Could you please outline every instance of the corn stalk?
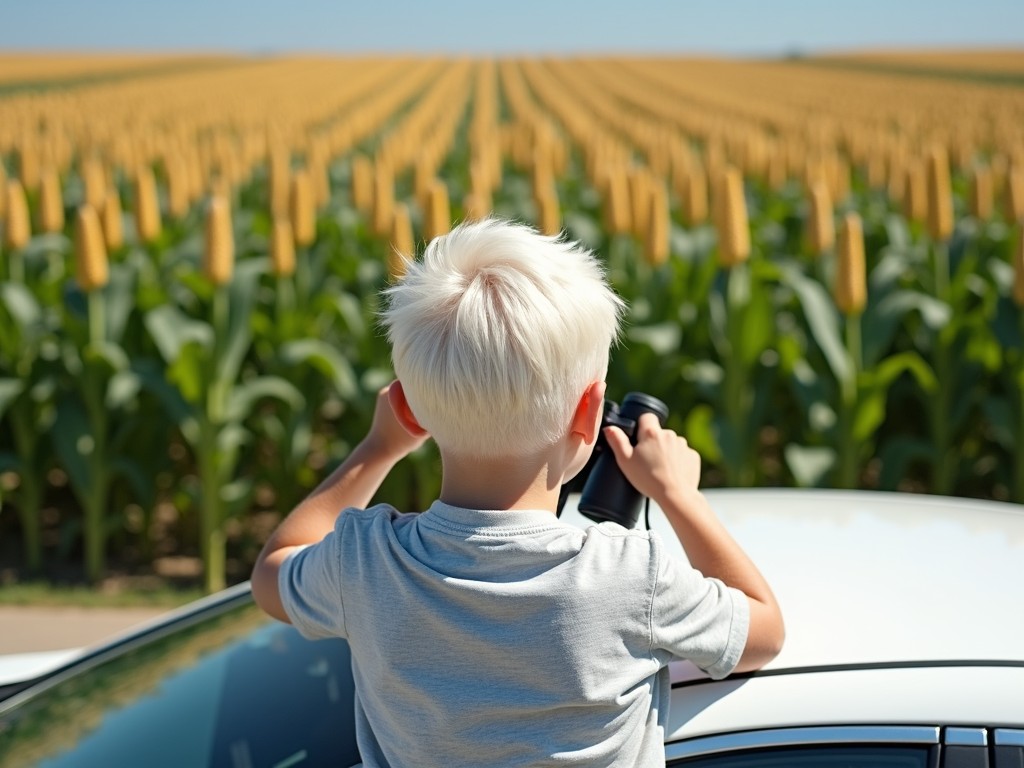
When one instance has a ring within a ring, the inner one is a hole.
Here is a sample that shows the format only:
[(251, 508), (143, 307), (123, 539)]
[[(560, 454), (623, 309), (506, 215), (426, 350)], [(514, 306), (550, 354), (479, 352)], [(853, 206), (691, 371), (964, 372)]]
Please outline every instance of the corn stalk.
[(121, 476), (134, 485), (136, 498), (146, 497), (145, 486), (153, 482), (145, 477), (146, 471), (135, 459), (129, 441), (137, 424), (136, 399), (141, 383), (133, 369), (129, 352), (120, 344), (134, 304), (134, 273), (130, 268), (119, 265), (112, 269), (111, 280), (101, 289), (68, 295), (62, 356), (68, 380), (77, 384), (64, 386), (52, 431), (54, 447), (82, 509), (84, 517), (83, 533), (85, 576), (91, 582), (97, 582), (105, 572), (107, 539), (120, 520), (119, 511), (110, 509), (111, 489)]
[(786, 457), (798, 484), (819, 486), (827, 477), (829, 486), (857, 488), (865, 459), (873, 453), (878, 430), (885, 421), (889, 390), (902, 375), (910, 374), (926, 392), (933, 390), (936, 383), (930, 368), (916, 351), (888, 354), (892, 336), (909, 311), (923, 307), (935, 313), (934, 301), (922, 293), (889, 289), (873, 280), (874, 292), (863, 313), (847, 316), (844, 322), (824, 287), (804, 274), (794, 263), (782, 266), (782, 281), (793, 290), (818, 356), (824, 359), (825, 366), (802, 362), (793, 381), (797, 396), (810, 420), (809, 431), (810, 445), (793, 444), (787, 448)]
[(57, 383), (53, 365), (47, 360), (45, 350), (54, 348), (54, 317), (46, 311), (23, 284), (0, 282), (0, 423), (7, 421), (11, 432), (13, 450), (0, 453), (0, 471), (12, 471), (18, 476), (17, 489), (10, 495), (20, 517), (26, 568), (31, 572), (38, 572), (43, 564), (41, 510), (46, 488), (45, 480), (49, 464), (47, 436), (55, 415), (54, 398)]
[(142, 372), (146, 385), (159, 397), (193, 453), (200, 482), (198, 504), (205, 588), (210, 592), (223, 588), (226, 582), (226, 540), (225, 525), (227, 518), (246, 503), (252, 478), (236, 477), (241, 448), (252, 439), (245, 423), (260, 399), (273, 398), (297, 409), (302, 407), (303, 397), (292, 384), (276, 376), (243, 377), (243, 364), (252, 342), (250, 316), (259, 273), (266, 270), (265, 260), (253, 259), (239, 264), (229, 284), (209, 287), (207, 321), (191, 318), (169, 303), (148, 311), (144, 322), (168, 368), (163, 373), (150, 368)]

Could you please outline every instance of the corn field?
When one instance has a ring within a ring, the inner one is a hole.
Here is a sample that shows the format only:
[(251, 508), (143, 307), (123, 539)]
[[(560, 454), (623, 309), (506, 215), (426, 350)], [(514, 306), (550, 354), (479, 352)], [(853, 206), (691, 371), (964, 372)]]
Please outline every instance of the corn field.
[[(1024, 164), (1024, 53), (999, 58), (1006, 83), (970, 77), (993, 63), (951, 57), (843, 62), (612, 58), (542, 59), (351, 58), (74, 60), (0, 56), (0, 525), (0, 555), (27, 574), (74, 562), (91, 582), (104, 577), (112, 551), (142, 567), (160, 556), (200, 556), (207, 590), (244, 576), (261, 543), (251, 521), (285, 513), (365, 434), (377, 390), (391, 379), (387, 345), (376, 323), (377, 295), (412, 253), (459, 221), (497, 214), (578, 240), (599, 252), (631, 315), (609, 371), (609, 396), (644, 390), (670, 405), (670, 423), (703, 454), (706, 486), (815, 486), (914, 491), (1024, 501)], [(424, 508), (439, 488), (439, 460), (429, 445), (399, 465), (379, 494), (400, 508)]]

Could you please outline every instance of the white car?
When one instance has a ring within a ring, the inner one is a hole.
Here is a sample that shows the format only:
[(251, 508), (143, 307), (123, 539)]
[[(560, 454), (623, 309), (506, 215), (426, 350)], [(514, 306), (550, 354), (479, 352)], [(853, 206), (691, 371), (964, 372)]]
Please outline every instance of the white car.
[[(672, 704), (665, 746), (667, 765), (733, 768), (749, 766), (862, 766), (942, 768), (1024, 768), (1024, 509), (1015, 505), (940, 497), (864, 492), (768, 490), (708, 491), (707, 495), (717, 514), (763, 572), (782, 605), (788, 634), (783, 652), (763, 670), (713, 682), (688, 663), (674, 663)], [(349, 765), (358, 761), (352, 718), (352, 680), (347, 645), (341, 640), (306, 642), (291, 627), (268, 620), (253, 605), (247, 585), (240, 585), (175, 613), (147, 628), (90, 651), (30, 684), (16, 685), (0, 703), (0, 766), (148, 766), (275, 766)], [(650, 524), (674, 545), (676, 540), (659, 510), (651, 508)], [(563, 518), (586, 526), (570, 500)]]

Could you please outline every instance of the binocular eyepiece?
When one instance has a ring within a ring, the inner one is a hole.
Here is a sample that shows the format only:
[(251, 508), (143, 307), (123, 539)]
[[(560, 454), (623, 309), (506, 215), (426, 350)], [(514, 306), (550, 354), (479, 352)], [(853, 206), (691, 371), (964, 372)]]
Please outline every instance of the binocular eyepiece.
[(577, 476), (561, 487), (558, 509), (559, 513), (570, 492), (581, 490), (582, 494), (578, 507), (581, 514), (596, 522), (613, 521), (627, 528), (635, 527), (641, 510), (643, 497), (629, 482), (622, 473), (603, 433), (605, 426), (616, 426), (623, 430), (633, 444), (637, 442), (637, 427), (640, 417), (645, 413), (654, 413), (658, 418), (661, 426), (665, 426), (669, 412), (665, 403), (647, 394), (632, 392), (623, 397), (621, 405), (606, 399), (601, 429), (591, 458)]

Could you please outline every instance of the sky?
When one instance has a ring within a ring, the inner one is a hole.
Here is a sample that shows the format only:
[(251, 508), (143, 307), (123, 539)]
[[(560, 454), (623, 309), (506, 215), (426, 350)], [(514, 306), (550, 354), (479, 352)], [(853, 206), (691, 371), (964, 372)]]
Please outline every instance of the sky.
[(218, 51), (252, 53), (322, 52), (340, 53), (555, 54), (590, 53), (710, 53), (728, 55), (767, 55), (892, 47), (1024, 47), (1024, 0), (842, 0), (617, 0), (516, 0), (508, 3), (467, 0), (183, 0), (0, 0), (0, 52), (22, 50)]

